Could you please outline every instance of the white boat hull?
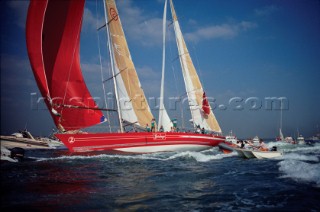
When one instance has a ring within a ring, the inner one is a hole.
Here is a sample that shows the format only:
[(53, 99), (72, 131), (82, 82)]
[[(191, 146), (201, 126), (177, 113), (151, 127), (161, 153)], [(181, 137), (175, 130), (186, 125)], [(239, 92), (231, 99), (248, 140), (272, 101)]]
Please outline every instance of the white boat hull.
[(233, 149), (237, 152), (238, 156), (243, 157), (241, 158), (246, 158), (246, 157), (243, 151), (241, 150), (243, 149), (235, 148)]
[(247, 158), (255, 158), (255, 156), (253, 155), (251, 150), (246, 149), (234, 148), (234, 149), (238, 154), (240, 157)]
[(245, 157), (249, 159), (250, 158), (255, 158), (255, 155), (251, 152), (253, 151), (249, 150), (245, 149), (244, 151), (243, 149), (243, 152), (245, 156)]
[(193, 151), (201, 151), (206, 150), (212, 148), (212, 146), (208, 145), (209, 146), (203, 145), (158, 145), (160, 146), (155, 146), (149, 147), (151, 146), (139, 147), (120, 148), (114, 150), (125, 152), (138, 153), (144, 152), (142, 153), (164, 152), (174, 152)]
[(282, 152), (276, 151), (266, 151), (250, 150), (246, 149), (234, 148), (234, 149), (238, 154), (240, 157), (245, 158), (256, 158), (260, 159), (267, 158), (274, 158), (282, 156)]
[(255, 157), (259, 159), (270, 158), (274, 158), (282, 156), (282, 152), (276, 151), (252, 151), (252, 153)]

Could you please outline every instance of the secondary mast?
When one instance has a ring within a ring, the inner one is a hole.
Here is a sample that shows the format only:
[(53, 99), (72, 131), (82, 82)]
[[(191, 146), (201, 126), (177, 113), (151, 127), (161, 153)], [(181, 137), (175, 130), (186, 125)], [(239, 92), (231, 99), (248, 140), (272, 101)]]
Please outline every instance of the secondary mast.
[(106, 4), (105, 0), (103, 1), (104, 5), (105, 19), (107, 33), (108, 45), (109, 52), (111, 64), (111, 68), (113, 77), (114, 85), (115, 94), (117, 102), (118, 118), (119, 118), (120, 132), (124, 132), (122, 120), (121, 111), (119, 102), (118, 91), (117, 85), (115, 77), (116, 77), (115, 75), (114, 66), (112, 46), (111, 43), (109, 29), (109, 24), (113, 19), (108, 22), (107, 17)]

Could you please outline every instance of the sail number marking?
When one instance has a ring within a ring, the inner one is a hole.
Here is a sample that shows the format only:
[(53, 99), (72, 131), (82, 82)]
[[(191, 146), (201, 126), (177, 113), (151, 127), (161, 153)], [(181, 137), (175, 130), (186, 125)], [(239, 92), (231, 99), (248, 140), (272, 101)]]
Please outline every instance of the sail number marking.
[(115, 9), (114, 8), (110, 8), (110, 14), (112, 18), (112, 20), (117, 21), (118, 19), (118, 15)]
[(74, 143), (75, 142), (75, 138), (73, 137), (69, 137), (68, 140), (69, 143)]

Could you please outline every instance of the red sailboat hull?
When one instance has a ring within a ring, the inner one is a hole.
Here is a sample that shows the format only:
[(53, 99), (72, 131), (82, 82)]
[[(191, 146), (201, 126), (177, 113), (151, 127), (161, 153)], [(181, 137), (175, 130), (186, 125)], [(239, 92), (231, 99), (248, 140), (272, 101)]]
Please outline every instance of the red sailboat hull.
[(56, 137), (63, 142), (70, 152), (108, 151), (116, 151), (138, 153), (167, 152), (170, 151), (200, 151), (217, 146), (226, 139), (224, 138), (226, 137), (207, 134), (181, 133), (160, 132), (136, 132), (132, 133), (94, 133), (72, 134), (56, 134)]

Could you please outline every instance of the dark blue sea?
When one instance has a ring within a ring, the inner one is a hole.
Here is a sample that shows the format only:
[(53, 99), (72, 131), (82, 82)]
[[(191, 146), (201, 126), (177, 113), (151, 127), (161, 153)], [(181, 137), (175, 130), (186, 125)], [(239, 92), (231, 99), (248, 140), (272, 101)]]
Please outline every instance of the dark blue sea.
[(26, 151), (26, 156), (29, 160), (19, 163), (1, 162), (1, 211), (320, 211), (320, 144), (306, 145), (297, 145), (268, 142), (269, 146), (277, 145), (284, 153), (283, 157), (275, 159), (245, 159), (238, 157), (235, 153), (223, 154), (216, 148), (201, 152), (164, 153), (137, 155), (102, 154), (94, 155), (88, 155), (84, 154), (72, 155), (65, 149), (55, 150), (32, 150)]

